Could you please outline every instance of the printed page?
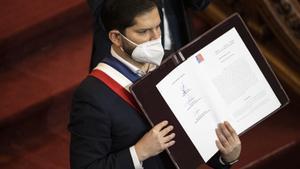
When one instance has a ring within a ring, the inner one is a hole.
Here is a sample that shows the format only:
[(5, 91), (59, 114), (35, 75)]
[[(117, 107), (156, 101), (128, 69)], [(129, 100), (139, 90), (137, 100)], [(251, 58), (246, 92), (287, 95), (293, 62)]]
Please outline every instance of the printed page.
[(240, 133), (262, 119), (275, 110), (280, 107), (280, 103), (276, 96), (251, 55), (235, 28), (233, 28), (197, 52), (184, 62), (178, 66), (163, 79), (156, 86), (162, 96), (190, 138), (206, 163), (218, 150), (215, 144), (217, 137), (215, 133), (215, 129), (218, 123), (226, 120), (230, 122), (237, 132)]
[(212, 113), (212, 107), (207, 96), (204, 92), (205, 88), (205, 84), (200, 82), (201, 83), (196, 83), (195, 78), (193, 66), (196, 65), (195, 63), (188, 61), (179, 66), (175, 69), (168, 75), (159, 83), (157, 85), (158, 90), (165, 100), (174, 114), (201, 155), (205, 162), (209, 160), (218, 150), (215, 144), (217, 137), (214, 131), (216, 127), (217, 120), (216, 113)]
[[(217, 39), (193, 55), (193, 57), (198, 57), (200, 54), (203, 58), (203, 64), (195, 67), (195, 72), (205, 72), (206, 78), (209, 89), (209, 95), (215, 111), (219, 114), (222, 119), (229, 121), (238, 133), (243, 132), (257, 122), (261, 120), (275, 110), (281, 105), (275, 94), (253, 58), (235, 28), (233, 28)], [(196, 76), (201, 79), (201, 74), (197, 73)]]

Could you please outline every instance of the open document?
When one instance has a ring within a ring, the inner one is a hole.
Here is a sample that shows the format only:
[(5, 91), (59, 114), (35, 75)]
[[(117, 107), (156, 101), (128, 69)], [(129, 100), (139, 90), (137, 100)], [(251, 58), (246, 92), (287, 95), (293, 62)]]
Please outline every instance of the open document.
[(161, 95), (180, 123), (205, 162), (207, 162), (218, 150), (215, 143), (217, 139), (215, 131), (218, 123), (225, 121), (229, 121), (238, 134), (242, 133), (256, 123), (261, 120), (280, 107), (281, 105), (274, 92), (258, 66), (248, 50), (239, 34), (234, 27), (192, 55), (185, 61), (174, 69), (157, 84), (156, 87)]

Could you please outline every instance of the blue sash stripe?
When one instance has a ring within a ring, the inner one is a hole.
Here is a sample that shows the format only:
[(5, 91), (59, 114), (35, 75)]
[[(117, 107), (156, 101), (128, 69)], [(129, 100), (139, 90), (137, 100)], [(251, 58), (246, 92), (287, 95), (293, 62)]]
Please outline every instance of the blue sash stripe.
[(140, 78), (140, 76), (136, 74), (136, 73), (131, 70), (125, 65), (121, 62), (112, 56), (108, 56), (110, 57), (105, 57), (102, 61), (102, 62), (107, 64), (112, 67), (118, 71), (132, 82), (134, 82)]

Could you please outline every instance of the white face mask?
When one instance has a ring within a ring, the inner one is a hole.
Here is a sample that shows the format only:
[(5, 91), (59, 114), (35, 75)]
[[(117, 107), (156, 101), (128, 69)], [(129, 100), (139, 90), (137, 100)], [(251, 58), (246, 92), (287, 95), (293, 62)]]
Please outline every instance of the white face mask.
[(133, 51), (132, 54), (132, 58), (138, 62), (145, 63), (149, 63), (157, 65), (160, 65), (163, 57), (164, 55), (164, 50), (161, 41), (161, 37), (157, 39), (140, 44), (139, 45), (133, 42), (120, 33), (126, 40), (135, 45), (136, 45), (136, 47)]

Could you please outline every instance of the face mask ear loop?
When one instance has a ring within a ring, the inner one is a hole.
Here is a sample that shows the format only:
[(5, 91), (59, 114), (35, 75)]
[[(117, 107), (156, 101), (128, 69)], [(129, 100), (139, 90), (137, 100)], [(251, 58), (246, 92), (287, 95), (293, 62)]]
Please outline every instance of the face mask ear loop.
[(139, 45), (129, 39), (121, 33), (119, 32), (120, 35), (129, 42), (136, 46), (137, 46)]

